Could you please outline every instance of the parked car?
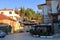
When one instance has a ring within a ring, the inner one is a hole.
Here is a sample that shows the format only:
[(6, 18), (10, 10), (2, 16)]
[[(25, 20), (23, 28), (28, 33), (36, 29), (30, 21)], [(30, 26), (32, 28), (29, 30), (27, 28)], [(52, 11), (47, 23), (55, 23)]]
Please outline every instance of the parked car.
[(6, 35), (6, 33), (4, 31), (0, 30), (0, 37), (5, 37)]
[(3, 23), (0, 23), (0, 37), (4, 37), (9, 33), (11, 32), (11, 26), (7, 24)]

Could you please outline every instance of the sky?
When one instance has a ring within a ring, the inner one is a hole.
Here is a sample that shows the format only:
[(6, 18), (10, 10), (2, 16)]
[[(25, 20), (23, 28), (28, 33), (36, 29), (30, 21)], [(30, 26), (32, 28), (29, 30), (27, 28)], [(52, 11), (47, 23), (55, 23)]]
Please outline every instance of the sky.
[(36, 11), (38, 11), (38, 9), (37, 5), (45, 3), (45, 0), (0, 0), (0, 9), (5, 8), (11, 8), (11, 9), (23, 7), (26, 8), (31, 8), (35, 10)]

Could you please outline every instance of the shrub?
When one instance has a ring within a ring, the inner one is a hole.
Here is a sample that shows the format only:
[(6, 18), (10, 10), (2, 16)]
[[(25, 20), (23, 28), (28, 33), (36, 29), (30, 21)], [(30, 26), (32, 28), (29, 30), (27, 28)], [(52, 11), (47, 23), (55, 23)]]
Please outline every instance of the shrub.
[(36, 32), (32, 29), (30, 29), (30, 32), (32, 35), (36, 35)]

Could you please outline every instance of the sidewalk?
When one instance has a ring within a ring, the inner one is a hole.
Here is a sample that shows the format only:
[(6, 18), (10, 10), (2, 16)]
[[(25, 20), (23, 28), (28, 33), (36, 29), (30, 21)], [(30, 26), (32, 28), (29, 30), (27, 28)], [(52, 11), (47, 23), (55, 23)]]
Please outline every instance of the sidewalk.
[(60, 34), (54, 34), (54, 38), (60, 38)]
[(34, 37), (31, 36), (30, 33), (26, 32), (24, 33), (17, 33), (9, 35), (8, 35), (4, 38), (0, 38), (0, 40), (60, 40), (60, 38), (46, 38)]

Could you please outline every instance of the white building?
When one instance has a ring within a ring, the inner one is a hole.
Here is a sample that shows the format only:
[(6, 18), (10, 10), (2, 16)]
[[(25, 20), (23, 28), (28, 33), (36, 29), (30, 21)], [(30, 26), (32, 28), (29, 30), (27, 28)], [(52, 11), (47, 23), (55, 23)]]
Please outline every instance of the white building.
[(15, 10), (6, 8), (5, 8), (0, 10), (0, 14), (3, 14), (12, 18), (15, 20), (19, 20), (17, 18), (21, 17), (19, 15), (15, 13)]
[[(7, 8), (3, 8), (5, 9), (0, 9), (0, 14), (2, 14), (14, 20), (16, 20), (11, 23), (11, 21), (6, 21), (10, 23), (7, 24), (12, 25), (15, 27), (13, 28), (15, 32), (16, 31), (22, 29), (19, 22), (20, 18), (20, 14), (19, 14), (18, 10), (9, 9)], [(6, 22), (5, 21), (7, 20), (4, 20), (5, 24)], [(14, 23), (14, 24), (13, 25), (13, 23)]]

